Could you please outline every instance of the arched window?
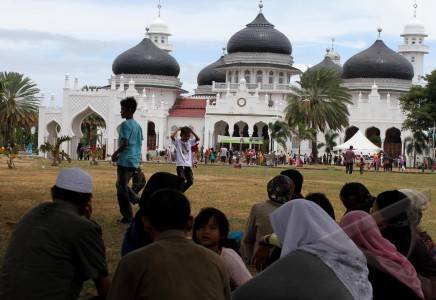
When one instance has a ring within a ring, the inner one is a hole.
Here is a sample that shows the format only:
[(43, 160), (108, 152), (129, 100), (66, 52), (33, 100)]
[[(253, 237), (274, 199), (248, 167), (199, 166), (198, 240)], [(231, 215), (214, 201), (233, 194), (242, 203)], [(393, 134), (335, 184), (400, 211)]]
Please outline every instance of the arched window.
[(411, 57), (411, 62), (414, 63), (415, 61), (415, 57)]
[(239, 71), (235, 71), (234, 80), (235, 83), (239, 83)]
[(287, 79), (286, 83), (290, 83), (291, 78), (291, 74), (289, 72), (287, 75)]
[(232, 76), (232, 72), (230, 70), (228, 74), (228, 80), (227, 78), (228, 82), (232, 83), (232, 78), (233, 80)]
[(256, 83), (262, 83), (263, 81), (263, 75), (262, 71), (258, 70), (260, 71), (257, 71), (256, 76)]
[(164, 44), (165, 42), (165, 41), (164, 37), (161, 37), (161, 43)]
[(251, 71), (247, 70), (244, 72), (244, 76), (246, 83), (250, 83), (250, 72)]
[(274, 82), (274, 73), (275, 72), (271, 71), (269, 73), (269, 84), (273, 84)]
[(414, 38), (412, 38), (412, 44), (416, 44), (416, 39)]
[(279, 84), (284, 84), (284, 74), (285, 73), (281, 72), (279, 74)]

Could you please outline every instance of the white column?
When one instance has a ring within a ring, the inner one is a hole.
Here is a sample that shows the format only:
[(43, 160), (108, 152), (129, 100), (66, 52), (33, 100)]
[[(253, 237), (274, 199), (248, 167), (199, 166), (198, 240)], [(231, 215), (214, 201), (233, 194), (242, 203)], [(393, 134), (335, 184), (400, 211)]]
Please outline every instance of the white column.
[(143, 136), (142, 151), (141, 149), (142, 155), (142, 161), (146, 161), (147, 160), (148, 144), (147, 146), (148, 138), (148, 119), (145, 118), (145, 115), (142, 115), (141, 126), (142, 126)]

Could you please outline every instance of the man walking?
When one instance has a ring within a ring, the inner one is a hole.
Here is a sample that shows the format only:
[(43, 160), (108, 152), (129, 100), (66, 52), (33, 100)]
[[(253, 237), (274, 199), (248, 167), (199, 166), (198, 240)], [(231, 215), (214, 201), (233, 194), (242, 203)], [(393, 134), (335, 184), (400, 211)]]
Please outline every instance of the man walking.
[(132, 118), (137, 108), (137, 102), (132, 96), (124, 99), (120, 101), (121, 109), (121, 118), (126, 119), (121, 125), (119, 135), (119, 148), (112, 154), (112, 161), (117, 162), (117, 180), (116, 184), (117, 190), (117, 195), (120, 212), (122, 216), (121, 223), (128, 224), (132, 221), (133, 215), (131, 203), (135, 204), (139, 202), (139, 197), (129, 186), (129, 182), (140, 165), (141, 159), (141, 152), (143, 136), (141, 126)]
[(353, 170), (353, 167), (355, 156), (353, 149), (353, 146), (350, 146), (348, 150), (345, 152), (344, 156), (344, 160), (346, 168), (346, 174), (352, 174)]

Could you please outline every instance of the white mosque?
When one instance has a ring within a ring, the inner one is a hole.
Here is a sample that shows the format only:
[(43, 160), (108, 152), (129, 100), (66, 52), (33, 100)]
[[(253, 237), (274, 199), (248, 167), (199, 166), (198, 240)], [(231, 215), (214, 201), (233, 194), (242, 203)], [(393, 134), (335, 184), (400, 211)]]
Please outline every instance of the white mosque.
[[(62, 107), (56, 107), (53, 98), (49, 105), (40, 107), (38, 147), (46, 141), (52, 142), (59, 136), (67, 135), (73, 138), (63, 149), (73, 157), (77, 159), (76, 148), (82, 136), (81, 123), (87, 117), (95, 112), (105, 120), (106, 128), (100, 132), (103, 137), (102, 142), (109, 156), (117, 148), (118, 128), (121, 123), (119, 101), (127, 96), (134, 96), (139, 103), (135, 118), (142, 126), (144, 135), (143, 158), (149, 152), (168, 148), (171, 144), (169, 136), (178, 126), (190, 126), (201, 138), (203, 147), (214, 147), (222, 143), (239, 146), (243, 143), (245, 147), (259, 147), (270, 135), (268, 123), (283, 120), (287, 97), (291, 94), (291, 78), (302, 73), (293, 66), (292, 46), (288, 38), (264, 17), (260, 3), (260, 12), (253, 20), (229, 39), (225, 53), (215, 62), (205, 67), (197, 76), (198, 87), (193, 95), (186, 97), (178, 76), (180, 69), (178, 62), (170, 55), (173, 46), (169, 43), (170, 32), (167, 25), (160, 17), (160, 4), (158, 17), (146, 28), (146, 35), (137, 45), (116, 57), (112, 66), (113, 74), (106, 85), (92, 90), (79, 89), (78, 79), (65, 75)], [(426, 34), (423, 24), (416, 19), (416, 3), (415, 14), (411, 22), (405, 26), (401, 36), (403, 40), (397, 52), (387, 47), (380, 37), (367, 49), (355, 55), (341, 65), (340, 56), (333, 47), (327, 51), (324, 60), (311, 68), (332, 68), (341, 74), (345, 85), (352, 95), (353, 104), (349, 106), (350, 127), (341, 133), (340, 143), (348, 139), (359, 129), (391, 155), (399, 155), (403, 150), (403, 141), (410, 133), (400, 131), (404, 116), (399, 106), (398, 98), (414, 84), (422, 84), (424, 56), (429, 50), (425, 43)], [(303, 152), (310, 152), (310, 143), (306, 141), (302, 145)], [(298, 148), (296, 141), (290, 141), (287, 150)]]

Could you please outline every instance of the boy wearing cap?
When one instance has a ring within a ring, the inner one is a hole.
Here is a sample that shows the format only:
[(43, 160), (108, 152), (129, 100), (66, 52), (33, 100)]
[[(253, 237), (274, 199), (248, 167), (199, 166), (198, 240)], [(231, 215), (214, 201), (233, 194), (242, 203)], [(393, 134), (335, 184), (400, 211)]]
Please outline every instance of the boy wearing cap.
[(104, 299), (109, 288), (110, 282), (107, 269), (101, 227), (90, 219), (92, 212), (92, 181), (90, 175), (78, 168), (62, 169), (52, 189), (53, 202), (43, 203), (27, 212), (15, 227), (5, 256), (0, 274), (0, 299), (6, 300), (29, 299), (78, 299), (81, 291), (83, 282), (89, 279), (93, 279), (100, 297)]
[(141, 154), (143, 135), (141, 126), (132, 118), (137, 108), (137, 101), (132, 97), (128, 97), (120, 101), (121, 109), (121, 117), (126, 120), (120, 125), (119, 140), (119, 147), (112, 155), (112, 161), (117, 161), (117, 180), (116, 184), (117, 190), (117, 196), (120, 212), (122, 216), (121, 223), (129, 224), (131, 222), (133, 215), (132, 208), (130, 203), (136, 204), (139, 200), (139, 196), (128, 186), (129, 182), (140, 165), (141, 159)]

